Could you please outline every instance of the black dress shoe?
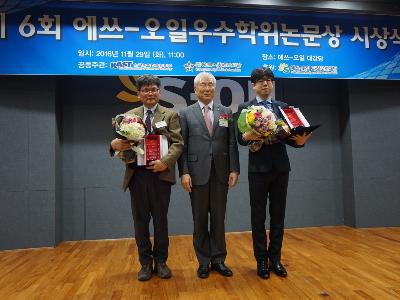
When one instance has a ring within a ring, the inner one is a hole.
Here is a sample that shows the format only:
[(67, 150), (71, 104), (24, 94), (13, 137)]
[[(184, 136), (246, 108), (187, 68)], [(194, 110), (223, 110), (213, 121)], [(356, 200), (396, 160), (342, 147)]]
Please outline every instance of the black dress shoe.
[(143, 265), (138, 273), (138, 280), (141, 281), (145, 281), (149, 280), (152, 276), (153, 269), (152, 262), (151, 264)]
[(258, 276), (264, 279), (268, 279), (270, 277), (270, 273), (268, 269), (268, 265), (267, 261), (263, 260), (264, 261), (258, 261), (257, 264), (257, 272)]
[(209, 270), (209, 265), (200, 265), (197, 271), (197, 273), (198, 277), (204, 279), (204, 278), (208, 278), (209, 276), (210, 268)]
[(171, 271), (165, 262), (156, 262), (154, 270), (160, 278), (165, 279), (167, 279), (171, 277), (172, 276), (172, 272)]
[(233, 272), (222, 262), (218, 263), (211, 263), (211, 269), (216, 271), (222, 275), (228, 277), (232, 276), (233, 274)]
[(278, 262), (272, 263), (274, 262), (270, 262), (269, 266), (269, 270), (276, 274), (277, 275), (281, 277), (287, 277), (288, 274), (286, 270), (279, 260)]

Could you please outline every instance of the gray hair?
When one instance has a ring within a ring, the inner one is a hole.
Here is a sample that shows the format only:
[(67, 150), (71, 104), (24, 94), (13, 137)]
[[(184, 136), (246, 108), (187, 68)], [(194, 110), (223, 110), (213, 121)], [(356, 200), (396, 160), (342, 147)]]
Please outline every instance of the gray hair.
[(212, 80), (215, 86), (216, 84), (216, 78), (211, 73), (205, 72), (200, 72), (194, 79), (194, 86), (198, 86), (197, 85), (201, 79), (201, 78), (205, 76), (209, 76)]

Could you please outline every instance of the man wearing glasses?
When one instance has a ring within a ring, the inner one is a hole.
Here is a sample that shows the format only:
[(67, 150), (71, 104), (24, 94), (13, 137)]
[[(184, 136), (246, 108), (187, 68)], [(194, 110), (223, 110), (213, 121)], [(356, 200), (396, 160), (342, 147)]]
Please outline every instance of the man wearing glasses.
[[(157, 134), (166, 136), (169, 144), (168, 153), (159, 160), (152, 161), (146, 166), (137, 166), (136, 162), (127, 164), (123, 184), (124, 191), (129, 187), (131, 198), (131, 204), (135, 233), (135, 238), (138, 250), (141, 268), (138, 274), (138, 280), (145, 281), (151, 278), (153, 271), (153, 260), (154, 262), (154, 272), (161, 278), (165, 279), (171, 277), (172, 273), (166, 263), (168, 256), (168, 248), (169, 244), (167, 216), (171, 191), (171, 185), (175, 183), (175, 165), (183, 149), (183, 142), (178, 114), (174, 111), (158, 104), (160, 97), (160, 79), (152, 75), (143, 75), (137, 81), (138, 97), (144, 105), (127, 112), (138, 115), (142, 118), (146, 126), (147, 134)], [(111, 152), (131, 149), (128, 141), (120, 139), (114, 139), (111, 143)], [(151, 216), (153, 218), (154, 232), (154, 245), (150, 243), (149, 224)]]
[[(287, 189), (289, 176), (290, 166), (285, 144), (298, 148), (303, 146), (310, 136), (305, 134), (303, 135), (296, 135), (290, 139), (282, 141), (275, 139), (266, 139), (260, 150), (253, 152), (249, 151), (248, 176), (250, 199), (253, 246), (254, 253), (257, 263), (257, 274), (264, 279), (268, 279), (271, 271), (277, 275), (283, 277), (287, 277), (287, 272), (281, 262), (281, 251), (283, 239)], [(250, 79), (254, 90), (256, 94), (256, 99), (240, 104), (238, 108), (238, 116), (243, 109), (253, 105), (259, 106), (261, 105), (272, 111), (275, 115), (279, 116), (279, 106), (283, 108), (288, 106), (286, 103), (274, 100), (271, 95), (273, 90), (275, 81), (273, 72), (268, 68), (259, 68), (252, 71)], [(253, 133), (248, 132), (241, 134), (237, 129), (238, 142), (242, 145), (247, 146), (251, 141), (262, 140), (263, 138)], [(265, 225), (267, 205), (267, 199), (269, 199), (270, 228), (269, 239), (269, 244), (267, 240)]]

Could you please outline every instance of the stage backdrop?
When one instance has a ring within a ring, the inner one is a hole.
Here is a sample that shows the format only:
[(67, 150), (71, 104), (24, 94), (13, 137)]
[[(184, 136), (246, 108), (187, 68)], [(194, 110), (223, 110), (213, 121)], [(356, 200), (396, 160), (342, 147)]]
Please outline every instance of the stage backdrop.
[[(124, 166), (122, 162), (109, 156), (108, 147), (113, 135), (110, 118), (137, 105), (135, 89), (135, 77), (35, 76), (0, 76), (0, 142), (3, 146), (0, 150), (0, 249), (52, 246), (63, 240), (95, 239), (129, 237), (134, 234), (128, 194), (121, 189)], [(286, 227), (301, 227), (345, 224), (358, 227), (381, 226), (399, 226), (399, 205), (397, 188), (399, 179), (400, 159), (398, 155), (399, 142), (395, 133), (400, 130), (398, 121), (400, 92), (398, 84), (392, 81), (376, 81), (372, 82), (339, 80), (294, 79), (279, 79), (276, 84), (276, 97), (300, 107), (310, 123), (322, 124), (304, 149), (288, 148), (292, 166), (288, 194)], [(247, 175), (247, 148), (240, 145), (241, 174), (238, 186), (229, 192), (226, 221), (226, 231), (250, 231), (250, 212)], [(193, 229), (189, 195), (177, 184), (173, 188), (169, 214), (169, 234), (191, 234)], [(161, 103), (177, 110), (193, 103), (193, 77), (162, 77), (162, 90)], [(234, 105), (252, 98), (247, 79), (219, 77), (217, 81), (218, 88), (215, 100), (236, 110)]]
[(209, 71), (218, 76), (247, 76), (255, 66), (268, 66), (280, 77), (321, 78), (359, 78), (400, 79), (400, 18), (396, 16), (369, 15), (344, 13), (300, 12), (284, 10), (181, 6), (171, 6), (125, 3), (93, 3), (52, 1), (41, 5), (20, 10), (11, 9), (0, 12), (0, 74), (103, 75), (125, 75), (151, 73), (159, 75), (192, 76), (201, 71)]

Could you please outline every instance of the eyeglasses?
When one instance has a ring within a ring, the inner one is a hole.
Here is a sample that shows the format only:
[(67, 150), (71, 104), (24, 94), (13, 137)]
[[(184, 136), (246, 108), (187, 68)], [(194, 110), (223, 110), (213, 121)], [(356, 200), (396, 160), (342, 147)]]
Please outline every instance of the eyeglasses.
[(141, 93), (146, 94), (155, 93), (159, 92), (159, 89), (157, 88), (153, 88), (151, 89), (146, 89), (140, 90)]

